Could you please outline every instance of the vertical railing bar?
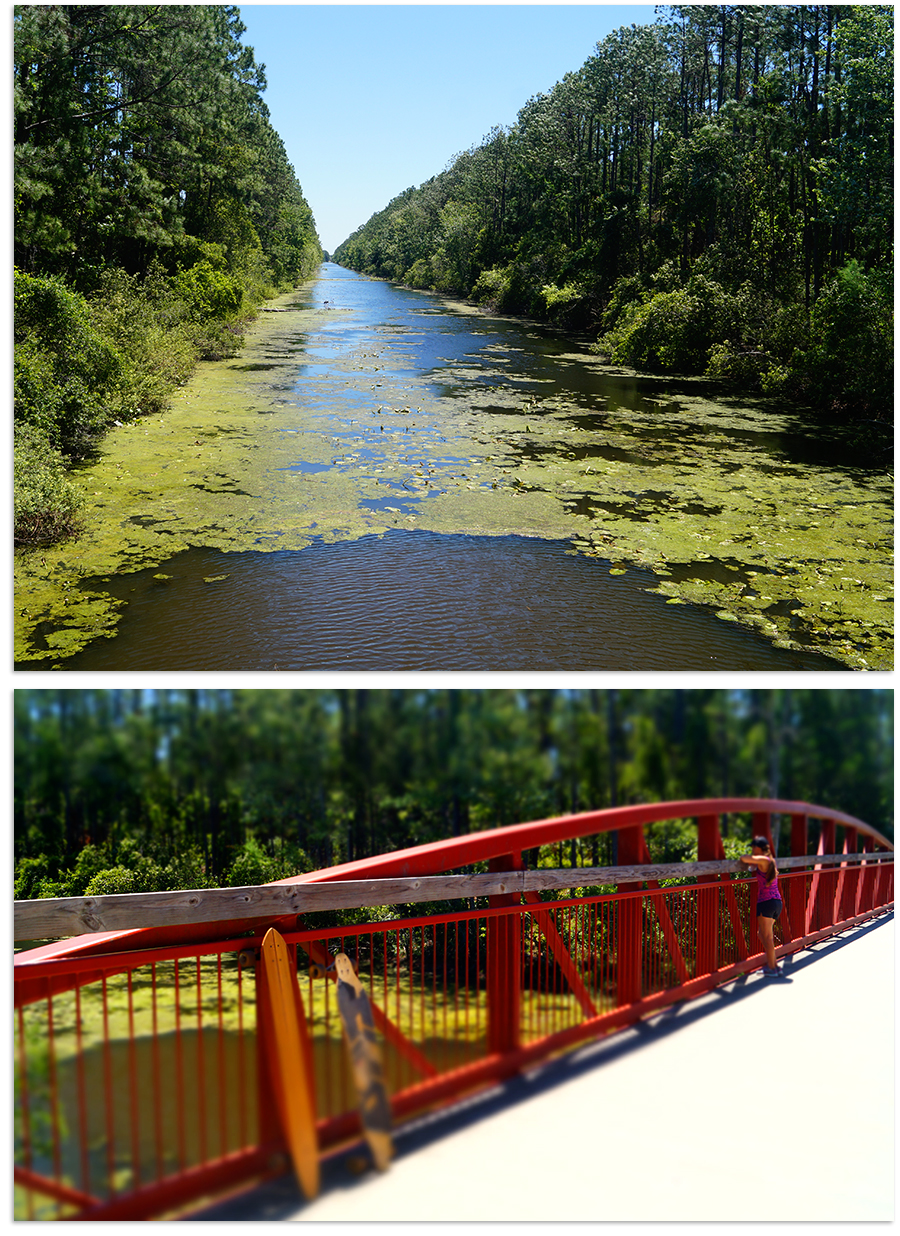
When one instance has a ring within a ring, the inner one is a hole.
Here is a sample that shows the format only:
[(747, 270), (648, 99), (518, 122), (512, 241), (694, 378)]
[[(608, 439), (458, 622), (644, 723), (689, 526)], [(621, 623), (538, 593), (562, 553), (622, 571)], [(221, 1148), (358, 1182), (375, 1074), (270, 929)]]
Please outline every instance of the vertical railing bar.
[[(577, 969), (578, 957), (578, 926), (577, 907), (569, 907), (566, 911), (567, 935), (567, 951), (573, 963)], [(566, 999), (564, 1021), (566, 1026), (571, 1025), (573, 1020), (572, 1013), (572, 992), (570, 984)]]
[(174, 964), (175, 1038), (176, 1069), (175, 1104), (175, 1115), (177, 1134), (177, 1147), (179, 1170), (184, 1171), (186, 1166), (185, 1129), (184, 1080), (181, 1027), (180, 1000), (180, 976), (179, 961), (176, 957)]
[(128, 1026), (129, 1032), (128, 1054), (129, 1066), (129, 1089), (131, 1124), (132, 1158), (132, 1187), (139, 1187), (141, 1182), (140, 1163), (140, 1128), (138, 1110), (137, 1066), (134, 1021), (133, 969), (128, 969), (127, 976)]
[(103, 1049), (106, 1127), (107, 1145), (106, 1149), (107, 1171), (107, 1187), (109, 1195), (116, 1193), (115, 1184), (115, 1155), (111, 1049), (109, 1033), (108, 996), (107, 978), (105, 972), (102, 978), (102, 1010), (104, 1045)]
[(151, 988), (152, 1034), (151, 1057), (154, 1118), (154, 1142), (156, 1154), (156, 1173), (157, 1181), (161, 1181), (163, 1174), (162, 1116), (161, 1104), (162, 1100), (158, 1032), (157, 977), (156, 963), (151, 961)]
[[(552, 1023), (554, 1033), (559, 1027), (559, 1020), (560, 1012), (559, 1008), (561, 991), (563, 981), (559, 962), (554, 955), (553, 976), (554, 993), (553, 1008), (553, 1019)], [(563, 910), (556, 908), (554, 916), (554, 920), (557, 934), (560, 939), (564, 939)]]
[[(20, 1084), (19, 1089), (22, 1117), (22, 1133), (24, 1164), (25, 1170), (32, 1171), (32, 1154), (30, 1108), (30, 1092), (28, 1081), (27, 1064), (28, 1066), (23, 1008), (21, 1004), (17, 1010), (18, 1030), (18, 1045)], [(27, 1215), (29, 1220), (34, 1220), (34, 1197), (32, 1188), (26, 1188), (26, 1197)]]
[(605, 1012), (605, 1002), (600, 977), (600, 914), (601, 906), (595, 902), (589, 907), (589, 927), (588, 944), (589, 952), (588, 967), (593, 997), (597, 1008), (600, 1013)]
[[(541, 987), (543, 993), (541, 1025), (542, 1037), (547, 1037), (550, 1031), (552, 1004), (552, 983), (550, 967), (551, 961), (551, 955), (547, 933), (542, 931), (542, 944), (540, 958), (540, 964), (543, 971), (543, 981)], [(545, 913), (547, 917), (546, 921), (552, 921), (552, 909), (548, 907)]]
[[(334, 1114), (333, 1098), (334, 1090), (332, 1075), (334, 1053), (332, 1049), (330, 1032), (331, 1026), (331, 992), (332, 984), (327, 978), (323, 976), (324, 1015), (325, 1071), (325, 1093), (326, 1109), (329, 1115)], [(329, 937), (323, 943), (330, 956)], [(339, 1042), (338, 1052), (343, 1051), (343, 1045)]]
[(411, 1041), (414, 1040), (414, 1014), (415, 1010), (413, 968), (414, 932), (413, 927), (407, 927), (408, 946), (407, 953), (407, 965), (409, 989), (408, 1005), (409, 1025), (408, 1033)]
[(81, 1188), (86, 1193), (90, 1194), (90, 1165), (88, 1145), (86, 1084), (85, 1080), (80, 985), (75, 985), (76, 1068), (80, 1160), (81, 1170)]
[(431, 1036), (434, 1040), (434, 1046), (430, 1048), (432, 1052), (438, 1041), (438, 925), (431, 923)]
[[(50, 1092), (50, 1104), (53, 1174), (57, 1183), (61, 1183), (61, 1159), (59, 1139), (59, 1109), (56, 1064), (55, 1032), (52, 991), (47, 998), (47, 1011), (48, 1076)], [(61, 1204), (57, 1199), (57, 1215), (61, 1214)]]
[(197, 1076), (198, 1098), (198, 1143), (199, 1163), (203, 1163), (207, 1160), (206, 1096), (205, 1055), (203, 1036), (202, 1009), (202, 980), (201, 957), (198, 953), (196, 960), (197, 1038)]
[[(553, 957), (548, 938), (545, 932), (544, 937), (544, 963), (546, 975), (545, 990), (546, 994), (544, 1026), (544, 1037), (548, 1036), (552, 1033), (555, 1001), (555, 973), (552, 968), (553, 964)], [(555, 910), (548, 908), (548, 921), (555, 925)]]
[[(343, 1041), (338, 1051), (340, 1051), (341, 1068), (339, 1074), (339, 1098), (342, 1105), (342, 1110), (346, 1110), (348, 1106), (348, 1083), (346, 1054), (343, 1048)], [(338, 938), (338, 952), (346, 953), (345, 938), (342, 933)], [(337, 1000), (337, 995), (335, 990), (335, 995)]]
[[(382, 989), (383, 1005), (386, 1016), (389, 1012), (389, 988), (388, 963), (389, 933), (384, 929), (380, 930), (382, 953), (382, 968), (383, 980)], [(396, 1082), (397, 1076), (394, 1062), (397, 1052), (391, 1053), (392, 1074), (394, 1081), (392, 1091), (397, 1089)]]
[(227, 1115), (231, 1110), (231, 1106), (226, 1101), (225, 1039), (224, 1032), (222, 957), (222, 952), (218, 950), (216, 954), (217, 1006), (217, 1029), (218, 1097), (219, 1149), (220, 1156), (224, 1157), (228, 1147), (227, 1124)]
[(533, 950), (532, 911), (524, 910), (521, 916), (523, 936), (523, 1005), (526, 1000), (523, 1031), (523, 1041), (530, 1043), (535, 1039), (533, 1018), (534, 1010)]
[(476, 935), (475, 997), (474, 1007), (475, 1011), (475, 1038), (473, 1042), (473, 1057), (477, 1058), (478, 1052), (477, 1045), (482, 1036), (483, 1021), (481, 1011), (481, 998), (482, 991), (480, 983), (482, 960), (482, 948), (481, 944), (482, 933), (485, 941), (484, 952), (484, 958), (485, 970), (487, 966), (486, 945), (488, 924), (485, 916), (483, 920), (485, 930), (483, 934), (479, 929)]
[(454, 1064), (458, 1064), (459, 1058), (459, 945), (459, 919), (453, 924), (454, 952), (454, 1042)]
[(426, 1034), (425, 1013), (426, 1002), (425, 997), (425, 929), (424, 925), (419, 928), (420, 938), (420, 963), (419, 967), (420, 979), (420, 1018), (421, 1022), (420, 1029), (420, 1046), (424, 1046)]
[(243, 964), (239, 952), (237, 961), (238, 967), (238, 993), (237, 997), (238, 1011), (238, 1086), (239, 1094), (238, 1117), (238, 1129), (239, 1141), (241, 1148), (247, 1145), (248, 1138), (247, 1127), (247, 1109), (246, 1080), (245, 1050), (246, 1044), (245, 1035), (243, 999)]
[(448, 1057), (448, 1016), (449, 1006), (447, 960), (447, 941), (449, 924), (443, 923), (442, 929), (443, 985), (443, 1015), (442, 1022), (443, 1026), (442, 1045), (442, 1065), (446, 1070)]
[(470, 1057), (469, 1034), (469, 940), (470, 933), (469, 928), (470, 924), (466, 920), (465, 929), (465, 961), (464, 966), (465, 982), (464, 997), (465, 1019), (465, 1054), (467, 1061)]
[[(398, 926), (396, 930), (395, 959), (395, 998), (396, 1020), (399, 1027), (401, 1021), (401, 961), (402, 939), (401, 930)], [(403, 1059), (398, 1054), (397, 1061), (397, 1089), (401, 1088), (402, 1084)]]

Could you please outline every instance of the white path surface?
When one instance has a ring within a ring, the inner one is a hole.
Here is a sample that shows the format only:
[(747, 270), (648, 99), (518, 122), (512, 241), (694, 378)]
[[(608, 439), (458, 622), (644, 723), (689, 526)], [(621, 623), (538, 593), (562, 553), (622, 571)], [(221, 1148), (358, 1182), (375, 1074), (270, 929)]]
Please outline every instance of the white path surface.
[(424, 1140), (413, 1135), (398, 1139), (398, 1157), (384, 1175), (336, 1173), (320, 1197), (288, 1214), (295, 1221), (815, 1221), (892, 1221), (894, 1210), (894, 928), (892, 919), (809, 949), (786, 962), (791, 982), (768, 981), (757, 975), (656, 1018), (652, 1023), (576, 1053), (508, 1089), (494, 1109), (442, 1134), (436, 1124)]

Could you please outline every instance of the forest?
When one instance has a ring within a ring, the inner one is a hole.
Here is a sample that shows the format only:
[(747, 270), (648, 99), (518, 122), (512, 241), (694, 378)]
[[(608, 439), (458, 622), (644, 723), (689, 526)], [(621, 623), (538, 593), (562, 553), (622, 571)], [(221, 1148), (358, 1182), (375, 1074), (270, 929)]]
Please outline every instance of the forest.
[(95, 450), (106, 428), (162, 410), (198, 360), (233, 356), (241, 341), (241, 328), (264, 300), (303, 281), (317, 268), (322, 255), (312, 214), (262, 99), (266, 79), (250, 48), (242, 45), (240, 11), (232, 5), (21, 5), (14, 8), (15, 540), (19, 546), (46, 544), (79, 531), (80, 497), (68, 471)]
[[(615, 805), (718, 795), (779, 797), (839, 808), (893, 838), (893, 699), (890, 690), (530, 689), (268, 689), (27, 689), (14, 692), (14, 846), (16, 899), (255, 884), (344, 861), (482, 829)], [(567, 843), (535, 858), (553, 866), (601, 865), (614, 861), (613, 834)], [(647, 829), (653, 861), (675, 862), (696, 857), (696, 828), (676, 822)], [(750, 818), (733, 816), (725, 821), (726, 850), (736, 856), (749, 840)], [(790, 829), (780, 831), (788, 849)]]
[(649, 371), (701, 375), (861, 425), (892, 419), (893, 384), (893, 5), (674, 5), (658, 7), (653, 25), (623, 27), (606, 38), (581, 68), (524, 104), (511, 128), (498, 127), (427, 182), (402, 192), (337, 248), (333, 260), (358, 272), (473, 300), (496, 312), (522, 314), (593, 334), (596, 350), (611, 362)]

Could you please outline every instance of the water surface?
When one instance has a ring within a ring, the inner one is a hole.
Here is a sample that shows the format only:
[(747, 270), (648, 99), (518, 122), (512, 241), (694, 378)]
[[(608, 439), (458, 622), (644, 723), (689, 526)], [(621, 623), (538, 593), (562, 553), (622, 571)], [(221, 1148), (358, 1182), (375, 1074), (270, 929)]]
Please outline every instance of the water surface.
[[(642, 376), (606, 366), (584, 344), (535, 326), (325, 265), (318, 280), (272, 304), (252, 328), (239, 357), (201, 367), (166, 415), (117, 428), (81, 474), (90, 502), (88, 533), (76, 545), (19, 557), (17, 587), (18, 665), (75, 668), (404, 668), (889, 668), (892, 654), (892, 482), (883, 460), (855, 450), (846, 430), (755, 402), (724, 397), (700, 381)], [(360, 612), (385, 628), (385, 639), (373, 638), (372, 622), (340, 617)], [(527, 578), (531, 600), (523, 615), (516, 584)]]

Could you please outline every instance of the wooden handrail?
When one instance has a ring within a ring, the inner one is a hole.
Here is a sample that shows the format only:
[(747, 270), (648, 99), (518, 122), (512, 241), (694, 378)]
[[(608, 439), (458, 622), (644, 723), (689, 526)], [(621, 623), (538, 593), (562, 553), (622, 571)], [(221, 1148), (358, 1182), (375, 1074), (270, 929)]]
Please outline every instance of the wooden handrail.
[[(14, 902), (14, 941), (40, 940), (105, 931), (268, 918), (332, 909), (346, 909), (531, 892), (631, 882), (749, 873), (746, 865), (730, 860), (586, 868), (543, 869), (464, 875), (417, 876), (310, 883), (283, 883), (255, 886), (80, 897), (23, 900)], [(893, 852), (870, 852), (853, 854), (815, 855), (778, 859), (778, 870), (852, 863), (874, 864), (893, 861)]]

